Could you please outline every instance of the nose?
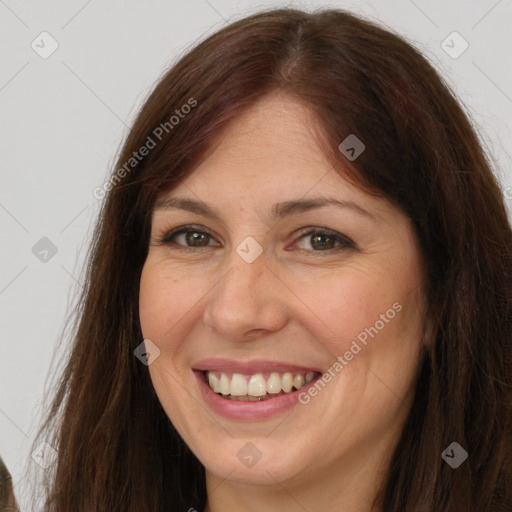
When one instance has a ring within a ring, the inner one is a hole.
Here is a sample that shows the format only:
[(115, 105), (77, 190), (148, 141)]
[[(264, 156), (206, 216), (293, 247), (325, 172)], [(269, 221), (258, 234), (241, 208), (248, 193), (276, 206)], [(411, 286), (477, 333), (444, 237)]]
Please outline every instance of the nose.
[(285, 305), (285, 286), (281, 283), (276, 274), (267, 264), (263, 255), (251, 263), (245, 262), (238, 254), (234, 253), (227, 271), (208, 296), (209, 299), (203, 314), (204, 323), (223, 339), (237, 341), (248, 340), (281, 330), (287, 323), (288, 317)]

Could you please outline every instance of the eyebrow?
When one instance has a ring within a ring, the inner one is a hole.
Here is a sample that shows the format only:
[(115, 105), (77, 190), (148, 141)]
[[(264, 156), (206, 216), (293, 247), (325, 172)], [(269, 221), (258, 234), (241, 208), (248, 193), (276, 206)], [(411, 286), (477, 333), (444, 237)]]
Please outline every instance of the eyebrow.
[[(376, 220), (375, 216), (352, 201), (333, 199), (335, 198), (315, 198), (313, 199), (303, 199), (281, 202), (274, 205), (272, 209), (272, 217), (280, 219), (290, 215), (303, 213), (315, 209), (328, 206), (335, 206), (349, 209), (360, 215)], [(221, 220), (219, 215), (209, 206), (204, 202), (188, 198), (174, 198), (170, 197), (156, 202), (154, 210), (173, 208), (186, 210), (196, 214), (212, 218), (217, 220)]]

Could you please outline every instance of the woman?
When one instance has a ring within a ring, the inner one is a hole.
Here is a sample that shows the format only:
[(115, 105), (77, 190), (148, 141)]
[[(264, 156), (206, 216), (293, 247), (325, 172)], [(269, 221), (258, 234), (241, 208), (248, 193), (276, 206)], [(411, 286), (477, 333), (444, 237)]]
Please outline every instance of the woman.
[(424, 58), (401, 38), (347, 13), (333, 10), (311, 14), (289, 9), (259, 13), (225, 27), (185, 55), (162, 79), (144, 105), (128, 137), (111, 180), (100, 189), (107, 195), (96, 231), (71, 354), (45, 428), (59, 455), (49, 479), (48, 511), (86, 511), (351, 510), (393, 512), (505, 512), (512, 507), (511, 427), (512, 237), (500, 191), (469, 121), (445, 84)]

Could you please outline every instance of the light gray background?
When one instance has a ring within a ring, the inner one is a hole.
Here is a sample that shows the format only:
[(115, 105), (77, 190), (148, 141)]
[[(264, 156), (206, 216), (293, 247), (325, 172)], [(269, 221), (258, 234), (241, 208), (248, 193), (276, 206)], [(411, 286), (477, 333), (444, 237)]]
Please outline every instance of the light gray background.
[[(508, 210), (512, 210), (512, 178), (511, 163), (512, 77), (510, 64), (512, 8), (511, 0), (447, 1), (416, 0), (311, 2), (264, 2), (228, 0), (150, 1), (146, 2), (85, 0), (36, 2), (0, 0), (0, 94), (1, 164), (0, 213), (2, 248), (0, 275), (1, 338), (0, 367), (0, 453), (13, 474), (16, 491), (21, 494), (24, 487), (24, 470), (36, 429), (46, 379), (70, 303), (79, 284), (85, 251), (99, 204), (91, 192), (103, 184), (115, 161), (115, 156), (139, 106), (161, 73), (196, 41), (233, 20), (265, 7), (289, 5), (308, 9), (325, 6), (339, 7), (367, 16), (406, 36), (430, 59), (463, 101), (495, 163), (495, 170), (506, 192)], [(440, 44), (455, 30), (469, 43), (469, 48), (456, 60), (446, 53)], [(39, 261), (31, 249), (42, 237), (48, 237), (59, 251), (46, 262)], [(46, 30), (58, 43), (58, 49), (45, 60), (30, 47), (32, 42), (49, 49), (48, 38), (42, 44), (40, 34)]]

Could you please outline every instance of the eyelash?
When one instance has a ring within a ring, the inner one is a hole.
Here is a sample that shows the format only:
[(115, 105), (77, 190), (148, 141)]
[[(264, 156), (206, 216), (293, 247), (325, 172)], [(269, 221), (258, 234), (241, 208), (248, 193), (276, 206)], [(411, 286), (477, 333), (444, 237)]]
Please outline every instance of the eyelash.
[[(352, 249), (356, 249), (356, 245), (348, 238), (335, 231), (324, 228), (313, 227), (315, 228), (303, 228), (310, 230), (301, 232), (294, 242), (301, 239), (318, 235), (326, 235), (334, 239), (337, 247), (323, 250), (305, 249), (297, 249), (303, 251), (319, 253), (331, 253), (343, 250)], [(159, 237), (160, 244), (164, 245), (173, 246), (174, 249), (190, 252), (209, 247), (217, 247), (209, 245), (196, 247), (178, 244), (172, 240), (177, 236), (191, 232), (207, 235), (210, 239), (214, 239), (211, 234), (204, 230), (202, 226), (188, 225), (172, 230)]]

